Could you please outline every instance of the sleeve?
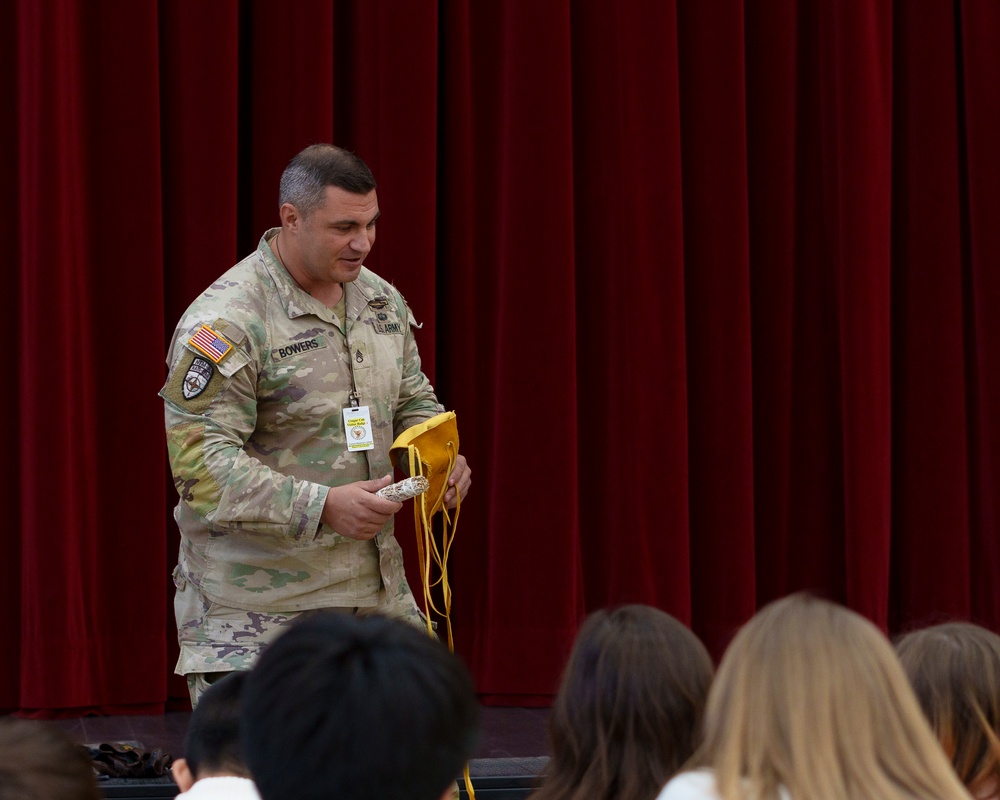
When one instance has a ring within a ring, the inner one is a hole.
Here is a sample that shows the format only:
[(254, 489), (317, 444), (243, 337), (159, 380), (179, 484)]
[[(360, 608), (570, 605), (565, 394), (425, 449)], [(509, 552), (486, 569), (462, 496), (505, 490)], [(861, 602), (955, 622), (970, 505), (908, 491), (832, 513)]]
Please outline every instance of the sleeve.
[(275, 472), (245, 451), (245, 445), (256, 426), (256, 370), (245, 335), (238, 329), (219, 320), (215, 324), (234, 347), (217, 363), (193, 347), (185, 334), (176, 345), (174, 365), (160, 395), (165, 401), (165, 422), (168, 456), (174, 482), (182, 501), (213, 529), (239, 529), (296, 538), (317, 535), (328, 487)]
[(409, 428), (446, 410), (439, 402), (429, 380), (423, 372), (414, 334), (414, 330), (419, 328), (409, 307), (401, 297), (400, 299), (406, 313), (406, 323), (404, 336), (399, 399), (393, 417), (394, 437)]

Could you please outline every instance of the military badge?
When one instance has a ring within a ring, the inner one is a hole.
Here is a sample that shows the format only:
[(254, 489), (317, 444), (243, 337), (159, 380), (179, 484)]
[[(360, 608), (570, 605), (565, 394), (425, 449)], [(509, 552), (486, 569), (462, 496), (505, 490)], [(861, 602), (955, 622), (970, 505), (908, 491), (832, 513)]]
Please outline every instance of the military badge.
[(214, 367), (206, 359), (199, 357), (194, 357), (184, 377), (182, 391), (183, 397), (188, 400), (194, 399), (205, 391), (214, 373)]
[(380, 334), (403, 334), (403, 325), (396, 319), (391, 319), (387, 313), (381, 311), (376, 314), (376, 318), (370, 321), (373, 326), (375, 331)]

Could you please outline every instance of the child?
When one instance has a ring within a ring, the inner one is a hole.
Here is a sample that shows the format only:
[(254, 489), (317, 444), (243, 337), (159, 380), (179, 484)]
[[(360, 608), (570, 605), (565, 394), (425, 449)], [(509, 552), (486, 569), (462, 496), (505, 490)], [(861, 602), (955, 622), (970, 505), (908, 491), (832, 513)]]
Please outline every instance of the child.
[(202, 696), (192, 715), (185, 743), (185, 758), (174, 759), (171, 773), (182, 793), (177, 796), (188, 800), (259, 800), (259, 796), (242, 757), (239, 720), (242, 689), (248, 672), (233, 672), (209, 687)]

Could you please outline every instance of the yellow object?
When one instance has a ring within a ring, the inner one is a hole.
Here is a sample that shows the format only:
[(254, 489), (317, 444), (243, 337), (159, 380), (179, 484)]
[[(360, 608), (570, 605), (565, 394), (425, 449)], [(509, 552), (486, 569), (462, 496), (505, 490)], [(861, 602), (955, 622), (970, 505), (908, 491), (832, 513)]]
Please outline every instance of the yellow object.
[[(448, 647), (453, 653), (454, 647), (450, 617), (451, 593), (447, 572), (447, 560), (456, 529), (461, 505), (461, 498), (456, 485), (456, 502), (453, 518), (444, 504), (444, 497), (448, 489), (448, 479), (455, 465), (459, 452), (459, 439), (455, 412), (444, 412), (406, 430), (395, 439), (390, 448), (390, 455), (407, 468), (410, 477), (423, 476), (429, 481), (429, 488), (414, 499), (414, 520), (426, 620), (429, 634), (433, 635), (432, 611), (445, 620)], [(432, 517), (442, 511), (442, 537), (439, 545), (433, 534)], [(464, 780), (470, 800), (476, 800), (468, 765), (464, 769)], [(439, 585), (441, 589), (443, 608), (438, 608), (432, 597), (432, 588)], [(437, 576), (432, 576), (432, 565), (437, 567)]]
[[(458, 457), (459, 441), (455, 412), (444, 412), (406, 430), (395, 439), (390, 448), (390, 455), (407, 470), (411, 477), (419, 475), (428, 479), (430, 488), (414, 499), (414, 519), (426, 619), (429, 633), (433, 633), (432, 612), (443, 618), (446, 624), (447, 642), (450, 649), (454, 649), (450, 618), (451, 592), (447, 574), (447, 559), (459, 516), (461, 497), (457, 498), (453, 519), (444, 504), (444, 497), (448, 489), (448, 479)], [(438, 511), (442, 511), (442, 534), (440, 544), (433, 535), (432, 518)], [(432, 596), (432, 588), (440, 585), (443, 607), (439, 609)], [(437, 574), (432, 576), (432, 567), (437, 567)]]

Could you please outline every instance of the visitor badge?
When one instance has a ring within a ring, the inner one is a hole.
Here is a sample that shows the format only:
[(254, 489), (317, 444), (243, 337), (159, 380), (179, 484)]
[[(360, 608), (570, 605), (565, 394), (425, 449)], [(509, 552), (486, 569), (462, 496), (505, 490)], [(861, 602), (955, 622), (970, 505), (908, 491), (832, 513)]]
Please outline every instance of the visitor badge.
[(349, 451), (361, 451), (374, 449), (374, 441), (368, 406), (362, 406), (358, 408), (347, 407), (343, 409), (344, 422), (347, 445)]

